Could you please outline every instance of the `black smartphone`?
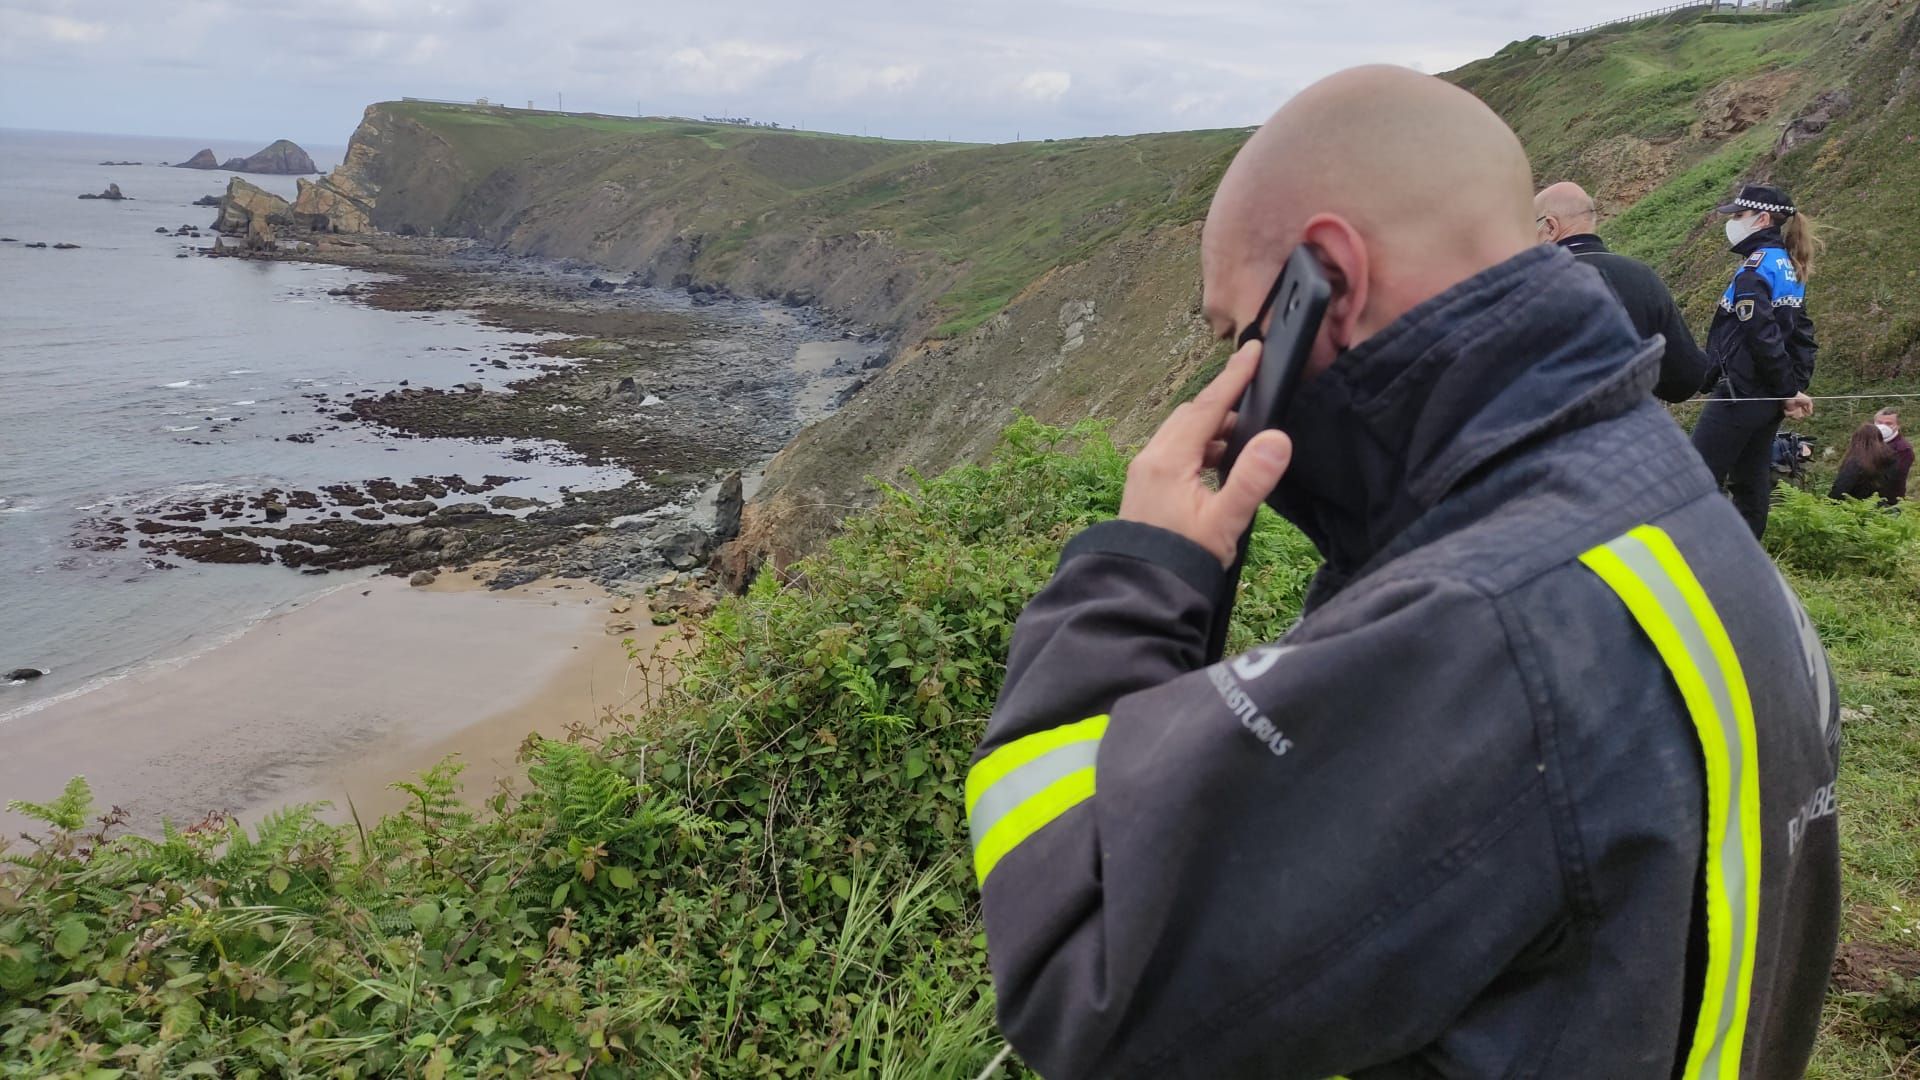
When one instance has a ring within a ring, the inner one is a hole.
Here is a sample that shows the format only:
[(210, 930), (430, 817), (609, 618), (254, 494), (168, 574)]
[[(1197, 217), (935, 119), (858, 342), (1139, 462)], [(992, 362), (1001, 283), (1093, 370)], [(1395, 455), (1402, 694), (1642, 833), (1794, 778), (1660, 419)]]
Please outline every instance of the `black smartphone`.
[[(1239, 405), (1236, 423), (1218, 471), (1223, 481), (1247, 444), (1259, 432), (1278, 425), (1300, 381), (1331, 296), (1331, 287), (1316, 257), (1304, 247), (1296, 247), (1256, 317), (1240, 337), (1239, 346), (1258, 337), (1264, 342), (1259, 366)], [(1271, 327), (1262, 335), (1258, 330), (1270, 311), (1273, 317)]]
[[(1264, 342), (1259, 366), (1239, 405), (1235, 426), (1217, 470), (1223, 483), (1246, 445), (1261, 431), (1278, 426), (1300, 382), (1331, 297), (1331, 286), (1315, 255), (1301, 245), (1294, 250), (1251, 324), (1243, 331), (1236, 348), (1257, 337)], [(1252, 531), (1251, 521), (1239, 540), (1236, 556), (1224, 580), (1222, 594), (1217, 598), (1206, 656), (1208, 664), (1223, 658), (1227, 630)], [(1271, 311), (1273, 321), (1263, 334), (1260, 329)]]

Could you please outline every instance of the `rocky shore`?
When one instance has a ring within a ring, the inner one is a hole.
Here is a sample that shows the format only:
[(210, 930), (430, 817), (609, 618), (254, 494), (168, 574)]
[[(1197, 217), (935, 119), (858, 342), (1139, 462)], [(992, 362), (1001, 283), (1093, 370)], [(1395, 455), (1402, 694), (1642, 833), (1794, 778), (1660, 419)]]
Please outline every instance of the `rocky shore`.
[[(795, 305), (610, 282), (591, 266), (508, 256), (465, 241), (392, 237), (360, 237), (258, 257), (295, 258), (379, 271), (383, 281), (335, 290), (335, 296), (396, 312), (470, 311), (489, 326), (553, 336), (524, 352), (473, 356), (467, 365), (477, 374), (513, 376), (503, 389), (471, 384), (306, 395), (322, 425), (292, 441), (348, 437), (361, 424), (410, 437), (513, 441), (521, 461), (542, 455), (620, 469), (632, 479), (606, 490), (560, 490), (541, 498), (496, 493), (521, 478), (507, 475), (346, 477), (316, 490), (274, 490), (196, 498), (86, 520), (73, 546), (88, 550), (138, 548), (152, 568), (195, 562), (279, 564), (310, 575), (375, 565), (402, 576), (487, 563), (490, 582), (501, 589), (547, 576), (585, 578), (626, 591), (662, 590), (660, 609), (701, 608), (711, 552), (739, 528), (740, 504), (761, 466), (801, 428), (834, 409), (885, 351), (880, 338)], [(230, 197), (221, 208), (226, 226), (246, 228), (279, 209), (262, 205), (238, 210)]]

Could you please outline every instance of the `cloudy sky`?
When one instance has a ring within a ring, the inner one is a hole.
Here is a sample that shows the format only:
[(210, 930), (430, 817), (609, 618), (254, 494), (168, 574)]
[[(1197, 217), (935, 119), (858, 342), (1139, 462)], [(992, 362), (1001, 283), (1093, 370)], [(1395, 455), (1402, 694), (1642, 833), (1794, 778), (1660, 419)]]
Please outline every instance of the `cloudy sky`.
[(1657, 0), (1284, 0), (945, 0), (798, 0), (662, 4), (654, 0), (0, 0), (0, 127), (344, 143), (369, 102), (406, 96), (494, 101), (616, 113), (745, 116), (820, 129), (900, 137), (992, 140), (1247, 125), (1319, 75), (1360, 62), (1395, 62), (1439, 73), (1509, 42), (1655, 6)]

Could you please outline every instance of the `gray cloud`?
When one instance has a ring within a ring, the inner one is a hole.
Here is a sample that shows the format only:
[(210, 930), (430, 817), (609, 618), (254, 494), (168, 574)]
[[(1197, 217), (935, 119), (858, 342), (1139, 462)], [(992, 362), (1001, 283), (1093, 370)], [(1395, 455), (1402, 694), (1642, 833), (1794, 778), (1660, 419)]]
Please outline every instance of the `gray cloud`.
[(1388, 61), (1441, 72), (1514, 40), (1639, 10), (1650, 0), (1473, 4), (1424, 0), (1300, 0), (1283, 6), (1254, 0), (1088, 0), (922, 4), (855, 0), (664, 5), (598, 0), (66, 0), (0, 0), (0, 126), (159, 134), (289, 137), (321, 144), (343, 144), (366, 103), (405, 95), (553, 105), (561, 93), (569, 110), (744, 115), (806, 127), (894, 136), (994, 140), (1249, 125), (1314, 78), (1353, 64)]

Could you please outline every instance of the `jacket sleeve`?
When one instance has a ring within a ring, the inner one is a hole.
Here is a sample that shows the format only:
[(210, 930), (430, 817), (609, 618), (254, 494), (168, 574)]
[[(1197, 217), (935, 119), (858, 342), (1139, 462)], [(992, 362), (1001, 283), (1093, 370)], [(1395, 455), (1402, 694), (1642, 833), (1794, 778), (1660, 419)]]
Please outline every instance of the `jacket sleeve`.
[(1677, 403), (1688, 400), (1707, 382), (1711, 364), (1707, 356), (1698, 345), (1673, 297), (1662, 286), (1660, 300), (1663, 311), (1661, 331), (1666, 342), (1659, 379), (1655, 388), (1655, 395), (1665, 401)]
[(1786, 336), (1773, 312), (1771, 287), (1763, 275), (1752, 269), (1742, 269), (1735, 277), (1733, 284), (1734, 314), (1759, 384), (1766, 390), (1766, 396), (1789, 396), (1797, 391), (1792, 385), (1792, 362), (1787, 346)]
[(1787, 347), (1791, 358), (1790, 373), (1790, 394), (1807, 390), (1813, 376), (1818, 348), (1812, 321), (1803, 310), (1796, 309), (1793, 313), (1792, 330), (1787, 339)]
[(1493, 605), (1465, 586), (1414, 582), (1370, 588), (1362, 600), (1335, 599), (1279, 643), (1211, 667), (1200, 665), (1220, 568), (1203, 550), (1170, 533), (1116, 521), (1082, 533), (1018, 623), (1002, 696), (968, 780), (968, 807), (1002, 1030), (1028, 1063), (1046, 1077), (1263, 1075), (1320, 1078), (1394, 1060), (1427, 1045), (1548, 928), (1563, 903), (1529, 701)]

